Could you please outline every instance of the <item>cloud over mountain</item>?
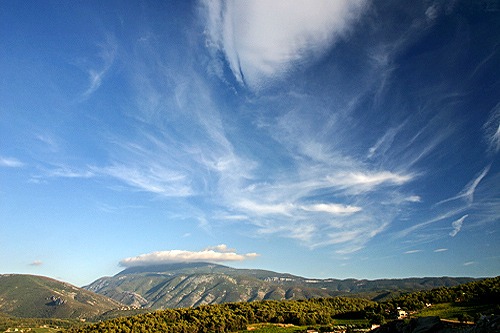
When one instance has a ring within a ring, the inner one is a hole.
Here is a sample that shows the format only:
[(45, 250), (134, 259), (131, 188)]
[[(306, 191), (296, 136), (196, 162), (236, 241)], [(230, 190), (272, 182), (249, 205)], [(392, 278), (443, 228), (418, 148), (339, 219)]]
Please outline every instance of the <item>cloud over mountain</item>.
[(183, 262), (205, 262), (218, 263), (227, 262), (242, 261), (255, 258), (259, 256), (257, 253), (237, 254), (236, 250), (230, 249), (228, 250), (226, 245), (222, 244), (214, 247), (195, 252), (183, 250), (179, 250), (157, 251), (150, 253), (124, 259), (119, 262), (120, 266), (127, 267), (159, 265), (163, 264)]

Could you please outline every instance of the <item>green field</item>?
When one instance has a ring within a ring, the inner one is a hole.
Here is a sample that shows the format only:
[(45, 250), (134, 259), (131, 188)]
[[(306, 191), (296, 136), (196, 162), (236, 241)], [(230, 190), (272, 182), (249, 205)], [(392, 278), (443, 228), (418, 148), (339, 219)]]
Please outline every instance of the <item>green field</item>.
[(303, 332), (308, 329), (314, 328), (315, 330), (320, 331), (344, 330), (349, 326), (353, 332), (358, 331), (365, 331), (369, 325), (368, 320), (364, 319), (355, 320), (343, 319), (335, 319), (331, 324), (326, 326), (322, 325), (320, 326), (316, 325), (308, 326), (301, 326), (278, 324), (274, 324), (266, 323), (256, 324), (248, 326), (247, 331), (241, 331), (241, 333), (250, 331), (253, 333), (292, 333)]
[(487, 315), (493, 313), (495, 309), (491, 304), (482, 304), (475, 302), (461, 302), (459, 303), (443, 303), (434, 305), (421, 311), (413, 316), (418, 317), (437, 316), (443, 319), (457, 320), (460, 315), (465, 313), (473, 317), (478, 313)]
[(55, 319), (33, 318), (18, 318), (7, 316), (0, 316), (0, 332), (13, 332), (24, 333), (28, 332), (43, 333), (53, 333), (62, 331), (74, 327), (80, 327), (87, 324), (86, 323), (73, 319)]
[(61, 331), (61, 329), (52, 328), (48, 327), (44, 328), (43, 327), (35, 328), (28, 327), (24, 327), (22, 328), (17, 328), (17, 330), (16, 332), (14, 328), (11, 328), (8, 330), (2, 332), (7, 332), (22, 333), (20, 332), (27, 333), (27, 332), (34, 333), (57, 333)]

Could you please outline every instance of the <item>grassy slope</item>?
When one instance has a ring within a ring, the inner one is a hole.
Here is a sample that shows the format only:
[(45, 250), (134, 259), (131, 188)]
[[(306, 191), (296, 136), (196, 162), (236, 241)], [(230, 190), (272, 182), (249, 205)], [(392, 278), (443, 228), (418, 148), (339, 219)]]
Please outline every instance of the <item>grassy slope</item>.
[(458, 319), (458, 316), (465, 313), (473, 317), (478, 313), (485, 314), (490, 314), (494, 312), (495, 308), (495, 304), (485, 304), (477, 302), (461, 302), (457, 303), (445, 303), (437, 304), (425, 309), (414, 315), (414, 316), (418, 317), (437, 316), (443, 319), (456, 320)]

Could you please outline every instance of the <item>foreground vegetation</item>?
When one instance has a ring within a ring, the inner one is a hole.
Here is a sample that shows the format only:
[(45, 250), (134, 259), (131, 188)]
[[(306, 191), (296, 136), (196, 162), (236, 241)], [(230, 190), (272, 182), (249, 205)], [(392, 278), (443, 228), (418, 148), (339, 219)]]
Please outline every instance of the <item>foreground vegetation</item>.
[(499, 277), (472, 282), (449, 288), (445, 287), (437, 288), (427, 291), (408, 294), (370, 306), (365, 309), (366, 317), (376, 323), (380, 323), (397, 318), (397, 314), (398, 310), (403, 310), (412, 315), (417, 316), (437, 316), (447, 319), (461, 319), (464, 315), (471, 320), (475, 317), (477, 318), (482, 314), (500, 314), (500, 275)]
[(263, 323), (287, 323), (301, 326), (308, 325), (329, 325), (336, 315), (344, 313), (356, 313), (373, 304), (371, 301), (360, 299), (340, 298), (327, 298), (293, 301), (266, 301), (246, 303), (242, 302), (217, 305), (200, 306), (195, 308), (173, 309), (150, 313), (133, 317), (119, 318), (96, 324), (87, 327), (71, 330), (75, 333), (100, 332), (108, 333), (121, 332), (135, 332), (158, 331), (170, 333), (196, 333), (219, 332), (231, 332), (246, 330), (248, 324)]
[(44, 332), (54, 332), (59, 330), (63, 330), (71, 328), (80, 327), (89, 324), (73, 319), (56, 319), (34, 318), (18, 318), (4, 315), (0, 315), (0, 333), (8, 330), (13, 331), (28, 331), (41, 333)]

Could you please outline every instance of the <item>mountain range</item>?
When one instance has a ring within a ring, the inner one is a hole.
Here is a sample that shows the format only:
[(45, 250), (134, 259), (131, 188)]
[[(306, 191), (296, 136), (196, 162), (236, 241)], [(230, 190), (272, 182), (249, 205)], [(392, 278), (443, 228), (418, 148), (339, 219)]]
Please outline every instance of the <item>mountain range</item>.
[(455, 278), (447, 277), (366, 280), (348, 279), (311, 279), (284, 273), (253, 269), (237, 269), (226, 266), (208, 263), (176, 263), (167, 265), (136, 267), (128, 268), (111, 277), (103, 277), (82, 288), (43, 276), (12, 274), (0, 275), (0, 313), (15, 317), (32, 318), (68, 318), (91, 321), (95, 321), (124, 316), (129, 316), (150, 311), (171, 308), (194, 307), (199, 305), (235, 302), (248, 302), (264, 300), (293, 300), (326, 297), (346, 296), (379, 301), (396, 297), (405, 293), (445, 286), (450, 287), (476, 280), (468, 277)]
[(368, 280), (346, 279), (311, 279), (290, 274), (256, 269), (238, 269), (210, 263), (175, 263), (163, 265), (132, 267), (126, 269), (112, 277), (103, 277), (82, 288), (106, 296), (130, 306), (145, 307), (157, 310), (159, 309), (189, 307), (201, 305), (234, 302), (244, 302), (266, 300), (291, 300), (324, 297), (346, 296), (378, 300), (382, 300), (398, 296), (403, 293), (430, 289), (443, 286), (449, 287), (476, 280), (472, 278), (462, 278), (442, 277)]

